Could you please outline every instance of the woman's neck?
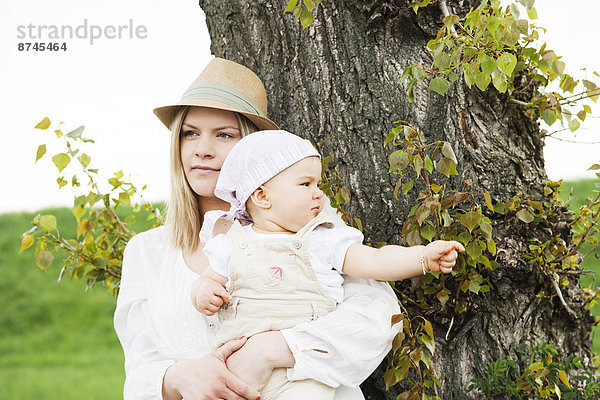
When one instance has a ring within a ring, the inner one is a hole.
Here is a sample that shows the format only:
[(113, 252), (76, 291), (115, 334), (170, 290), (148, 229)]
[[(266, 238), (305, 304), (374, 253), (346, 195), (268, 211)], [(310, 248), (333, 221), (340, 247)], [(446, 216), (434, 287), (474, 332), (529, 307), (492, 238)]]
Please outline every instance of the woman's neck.
[(209, 211), (218, 210), (222, 210), (226, 211), (230, 208), (228, 203), (216, 197), (199, 197), (199, 208), (202, 215)]

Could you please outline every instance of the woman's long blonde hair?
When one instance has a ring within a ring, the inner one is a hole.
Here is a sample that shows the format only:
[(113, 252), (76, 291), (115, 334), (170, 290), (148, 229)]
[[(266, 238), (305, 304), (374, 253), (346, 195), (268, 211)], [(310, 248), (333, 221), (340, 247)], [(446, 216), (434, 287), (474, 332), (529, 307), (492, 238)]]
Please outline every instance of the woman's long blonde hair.
[[(200, 242), (199, 235), (203, 220), (200, 208), (199, 196), (193, 190), (186, 179), (181, 158), (181, 128), (190, 106), (183, 106), (177, 109), (171, 125), (170, 164), (170, 198), (168, 202), (166, 224), (169, 233), (171, 245), (176, 248), (181, 248), (189, 252), (196, 250)], [(242, 137), (259, 130), (248, 118), (234, 111)]]

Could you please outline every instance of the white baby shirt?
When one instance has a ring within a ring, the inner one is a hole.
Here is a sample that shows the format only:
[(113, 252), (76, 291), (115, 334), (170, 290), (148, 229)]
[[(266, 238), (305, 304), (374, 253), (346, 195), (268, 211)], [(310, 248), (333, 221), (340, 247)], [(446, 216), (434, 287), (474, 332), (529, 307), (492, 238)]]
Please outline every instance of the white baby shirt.
[[(355, 228), (344, 226), (329, 228), (322, 226), (317, 226), (308, 236), (308, 250), (310, 262), (317, 278), (327, 294), (339, 303), (343, 300), (344, 294), (342, 286), (343, 281), (342, 272), (343, 264), (347, 250), (353, 244), (361, 244), (363, 240), (363, 234)], [(203, 250), (209, 261), (211, 268), (217, 273), (229, 279), (229, 267), (232, 251), (232, 241), (226, 234), (219, 234), (207, 242)], [(254, 232), (252, 224), (242, 227), (250, 239), (264, 239), (284, 237), (290, 237), (290, 235), (280, 234), (265, 234)], [(225, 286), (229, 290), (229, 281)]]

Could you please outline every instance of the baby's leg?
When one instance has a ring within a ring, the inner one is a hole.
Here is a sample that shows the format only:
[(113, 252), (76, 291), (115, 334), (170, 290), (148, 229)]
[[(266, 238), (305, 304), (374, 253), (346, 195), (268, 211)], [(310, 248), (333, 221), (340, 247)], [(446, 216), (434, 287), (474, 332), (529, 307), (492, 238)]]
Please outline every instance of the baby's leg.
[(314, 400), (333, 400), (335, 393), (335, 389), (315, 380), (287, 381), (286, 368), (278, 368), (273, 371), (272, 376), (263, 389), (261, 395), (261, 400), (303, 400), (307, 399)]

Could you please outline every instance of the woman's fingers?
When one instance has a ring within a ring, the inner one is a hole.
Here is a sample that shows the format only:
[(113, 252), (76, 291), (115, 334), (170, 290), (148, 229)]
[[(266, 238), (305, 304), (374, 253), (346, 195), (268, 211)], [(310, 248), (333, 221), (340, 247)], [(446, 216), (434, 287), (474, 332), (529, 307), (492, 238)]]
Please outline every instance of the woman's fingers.
[(253, 400), (260, 398), (260, 393), (256, 390), (252, 388), (245, 382), (236, 376), (232, 373), (229, 373), (225, 379), (225, 383), (229, 389), (228, 394), (229, 397), (225, 397), (226, 400), (246, 400), (244, 399)]

